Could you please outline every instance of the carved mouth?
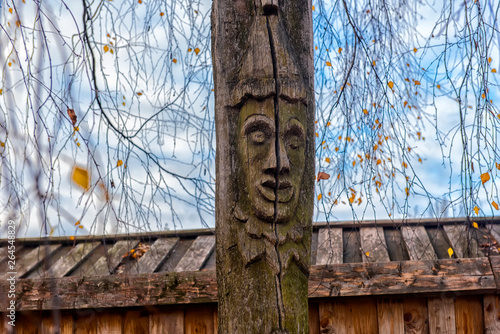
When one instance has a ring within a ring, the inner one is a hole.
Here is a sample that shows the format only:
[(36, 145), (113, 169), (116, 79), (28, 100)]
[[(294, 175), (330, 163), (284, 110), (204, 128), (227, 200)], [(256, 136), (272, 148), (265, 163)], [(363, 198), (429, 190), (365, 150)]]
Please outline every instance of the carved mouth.
[[(292, 198), (294, 194), (294, 190), (293, 186), (291, 182), (287, 180), (278, 180), (278, 203), (285, 203), (289, 202)], [(263, 182), (257, 184), (257, 188), (262, 196), (269, 201), (274, 202), (276, 198), (275, 193), (276, 185), (276, 181), (273, 177), (273, 179), (268, 179)]]

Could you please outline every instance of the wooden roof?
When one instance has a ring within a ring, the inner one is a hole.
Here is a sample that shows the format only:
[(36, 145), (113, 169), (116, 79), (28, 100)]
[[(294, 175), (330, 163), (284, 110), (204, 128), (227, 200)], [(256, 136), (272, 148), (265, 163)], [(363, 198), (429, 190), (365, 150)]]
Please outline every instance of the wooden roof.
[[(199, 230), (107, 236), (80, 236), (72, 240), (68, 237), (25, 239), (16, 239), (17, 302), (18, 310), (62, 308), (67, 309), (98, 307), (115, 307), (217, 302), (217, 291), (215, 273), (215, 237), (210, 229)], [(309, 283), (310, 298), (323, 298), (343, 296), (386, 295), (414, 293), (436, 293), (446, 291), (492, 292), (500, 290), (500, 246), (500, 220), (496, 218), (475, 220), (477, 227), (464, 219), (385, 221), (315, 223), (312, 246), (312, 265)], [(0, 291), (7, 290), (7, 240), (3, 239), (0, 244)], [(6, 307), (7, 300), (0, 300), (0, 307)]]

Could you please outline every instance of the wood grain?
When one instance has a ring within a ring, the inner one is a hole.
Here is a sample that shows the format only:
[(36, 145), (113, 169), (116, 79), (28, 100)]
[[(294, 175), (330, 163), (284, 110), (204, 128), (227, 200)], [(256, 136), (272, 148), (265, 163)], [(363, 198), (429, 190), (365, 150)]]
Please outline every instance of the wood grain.
[(383, 298), (377, 300), (378, 327), (378, 333), (397, 334), (404, 333), (404, 326), (403, 303), (401, 299), (395, 299)]
[(124, 314), (123, 333), (126, 334), (149, 334), (149, 314), (145, 311), (128, 311)]
[(97, 334), (122, 334), (122, 323), (123, 321), (121, 313), (113, 312), (101, 313), (97, 314)]
[(403, 226), (401, 229), (402, 235), (409, 254), (411, 260), (436, 260), (437, 257), (427, 233), (423, 226), (416, 226), (412, 227), (408, 226)]
[(359, 333), (374, 334), (378, 333), (377, 318), (377, 309), (375, 300), (371, 299), (358, 299), (354, 300), (350, 300), (330, 302), (320, 303), (319, 306), (320, 328), (320, 333), (337, 334), (344, 334)]
[(337, 264), (343, 263), (343, 232), (341, 228), (323, 228), (318, 230), (318, 240), (316, 260), (316, 265)]
[(319, 307), (318, 303), (310, 303), (309, 306), (309, 333), (312, 334), (320, 334), (320, 324), (319, 311)]
[(443, 296), (439, 297), (428, 298), (429, 323), (429, 333), (432, 334), (442, 334), (440, 333), (455, 334), (456, 333), (455, 320), (455, 306), (453, 297), (448, 297)]
[(485, 334), (496, 334), (500, 328), (500, 299), (498, 295), (485, 295), (483, 298), (483, 304), (484, 322)]
[(403, 298), (403, 306), (404, 328), (404, 333), (409, 334), (425, 334), (429, 333), (428, 318), (428, 313), (427, 298), (412, 296)]
[(386, 242), (384, 232), (382, 227), (364, 227), (360, 229), (360, 236), (361, 246), (362, 250), (363, 262), (389, 262), (390, 260)]
[(206, 307), (202, 308), (193, 308), (185, 310), (184, 325), (185, 334), (216, 334), (215, 329), (214, 313), (215, 311), (213, 307)]
[(456, 330), (457, 334), (467, 334), (482, 333), (484, 330), (483, 301), (481, 296), (458, 296), (455, 300), (455, 312)]
[(174, 311), (163, 311), (156, 313), (151, 314), (149, 318), (149, 323), (150, 327), (149, 334), (184, 334), (184, 310), (176, 310)]

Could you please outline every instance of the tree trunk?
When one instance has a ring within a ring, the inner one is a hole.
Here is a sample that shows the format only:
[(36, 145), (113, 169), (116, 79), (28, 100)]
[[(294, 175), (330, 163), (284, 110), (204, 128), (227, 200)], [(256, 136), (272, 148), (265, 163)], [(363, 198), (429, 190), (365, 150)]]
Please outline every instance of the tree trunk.
[(314, 104), (311, 0), (214, 0), (212, 12), (212, 46), (215, 88), (217, 151), (216, 205), (217, 271), (220, 333), (308, 333), (308, 283), (314, 190)]

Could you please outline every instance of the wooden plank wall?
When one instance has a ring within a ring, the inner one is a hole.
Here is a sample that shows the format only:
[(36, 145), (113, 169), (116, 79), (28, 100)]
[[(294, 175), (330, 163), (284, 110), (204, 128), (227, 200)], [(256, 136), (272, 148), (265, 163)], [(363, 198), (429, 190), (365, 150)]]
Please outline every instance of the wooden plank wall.
[[(394, 297), (383, 297), (333, 298), (328, 301), (310, 303), (310, 334), (357, 334), (397, 334), (444, 333), (451, 334), (500, 333), (500, 301), (498, 295), (474, 295), (444, 294), (440, 296), (425, 297), (417, 295)], [(15, 331), (5, 323), (5, 313), (0, 314), (0, 334), (20, 333), (47, 334), (57, 333), (59, 328), (61, 334), (140, 334), (144, 333), (181, 334), (217, 334), (217, 312), (215, 303), (180, 307), (87, 310), (63, 311), (58, 313), (29, 311), (17, 313)]]

